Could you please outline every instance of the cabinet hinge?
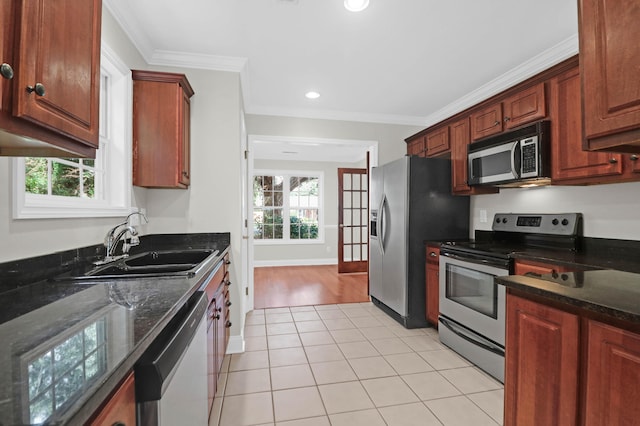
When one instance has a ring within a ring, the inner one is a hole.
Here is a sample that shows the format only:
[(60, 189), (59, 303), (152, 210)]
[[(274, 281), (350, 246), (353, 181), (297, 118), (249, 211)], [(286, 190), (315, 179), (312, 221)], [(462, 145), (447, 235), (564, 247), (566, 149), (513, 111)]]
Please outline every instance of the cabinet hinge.
[(248, 155), (249, 151), (247, 150), (245, 150), (244, 153), (244, 159), (248, 159)]
[(248, 219), (245, 219), (244, 222), (244, 227), (247, 228), (248, 226)]
[(249, 294), (249, 292), (248, 287), (245, 287), (245, 295), (248, 296)]

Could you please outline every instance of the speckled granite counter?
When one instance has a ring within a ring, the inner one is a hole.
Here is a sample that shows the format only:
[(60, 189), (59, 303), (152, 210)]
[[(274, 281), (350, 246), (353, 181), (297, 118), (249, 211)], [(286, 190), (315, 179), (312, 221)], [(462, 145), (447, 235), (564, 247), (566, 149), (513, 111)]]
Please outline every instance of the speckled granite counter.
[(603, 239), (595, 238), (583, 238), (579, 252), (572, 252), (537, 249), (528, 249), (520, 252), (516, 251), (511, 256), (515, 259), (530, 260), (561, 265), (570, 271), (555, 275), (527, 276), (509, 276), (496, 278), (497, 283), (535, 295), (622, 320), (640, 324), (640, 256), (640, 241)]
[(626, 321), (640, 323), (640, 274), (605, 269), (598, 270), (561, 273), (566, 276), (564, 282), (571, 284), (562, 284), (558, 276), (550, 275), (543, 275), (539, 277), (523, 276), (508, 276), (495, 278), (496, 283), (532, 294)]
[(0, 391), (0, 425), (80, 425), (84, 423), (132, 368), (135, 362), (178, 310), (204, 282), (229, 248), (230, 237), (228, 233), (210, 234), (169, 234), (143, 236), (140, 245), (131, 250), (132, 254), (156, 250), (202, 248), (220, 250), (194, 277), (179, 276), (95, 281), (49, 281), (51, 277), (80, 270), (102, 253), (104, 248), (99, 245), (28, 259), (0, 264)]

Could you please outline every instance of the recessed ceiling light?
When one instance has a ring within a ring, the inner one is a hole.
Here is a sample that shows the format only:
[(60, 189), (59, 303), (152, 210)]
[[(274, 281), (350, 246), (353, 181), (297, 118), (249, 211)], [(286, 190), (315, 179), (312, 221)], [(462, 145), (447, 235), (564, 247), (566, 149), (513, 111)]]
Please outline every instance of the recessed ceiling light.
[(344, 3), (345, 8), (350, 11), (354, 12), (358, 12), (363, 10), (367, 8), (369, 4), (369, 0), (345, 0)]
[(310, 91), (305, 94), (305, 96), (306, 98), (311, 99), (316, 99), (320, 97), (320, 95), (318, 92), (312, 91)]

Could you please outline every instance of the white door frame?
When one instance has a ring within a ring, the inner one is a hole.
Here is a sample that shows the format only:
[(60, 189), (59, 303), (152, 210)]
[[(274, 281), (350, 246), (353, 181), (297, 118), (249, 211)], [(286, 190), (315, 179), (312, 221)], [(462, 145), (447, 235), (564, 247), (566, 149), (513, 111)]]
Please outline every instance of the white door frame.
[[(246, 193), (242, 196), (243, 202), (242, 210), (243, 222), (242, 274), (246, 284), (248, 295), (245, 302), (245, 313), (254, 309), (254, 246), (252, 221), (253, 217), (253, 187), (252, 183), (254, 170), (254, 144), (259, 141), (264, 142), (294, 142), (298, 144), (318, 144), (339, 146), (343, 145), (359, 146), (370, 154), (370, 167), (377, 166), (378, 162), (378, 141), (366, 140), (356, 140), (334, 139), (300, 137), (280, 136), (249, 135), (241, 139), (248, 144), (242, 149), (247, 152), (246, 159), (242, 157), (242, 188)], [(245, 217), (247, 221), (247, 227), (243, 226)]]

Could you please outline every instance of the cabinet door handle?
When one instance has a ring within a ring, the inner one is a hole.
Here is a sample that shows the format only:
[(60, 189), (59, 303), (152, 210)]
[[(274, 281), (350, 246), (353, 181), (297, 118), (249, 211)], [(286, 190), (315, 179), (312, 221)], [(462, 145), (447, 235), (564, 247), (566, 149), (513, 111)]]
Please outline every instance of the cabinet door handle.
[(230, 301), (228, 301), (224, 304), (228, 307), (230, 307), (232, 304), (232, 302)]
[(2, 63), (0, 66), (0, 74), (6, 79), (12, 79), (14, 75), (14, 71), (10, 65), (6, 63)]
[(639, 155), (634, 154), (630, 156), (630, 160), (633, 161), (637, 161), (639, 157), (637, 156)]
[(609, 163), (611, 164), (615, 164), (619, 161), (617, 159), (612, 157), (612, 158), (609, 159)]
[(40, 83), (36, 83), (35, 86), (27, 86), (26, 90), (27, 90), (28, 93), (32, 93), (34, 92), (39, 96), (44, 96), (46, 92), (45, 87), (44, 85)]
[(494, 127), (500, 125), (500, 121), (498, 120), (496, 120), (494, 124)]
[(231, 282), (230, 281), (226, 281), (225, 284), (226, 286), (230, 286), (231, 284)]
[(510, 117), (505, 117), (504, 120), (505, 123), (510, 121)]
[(230, 328), (232, 325), (233, 324), (229, 321), (227, 321), (225, 325), (225, 327)]
[(231, 264), (231, 261), (230, 260), (226, 260), (225, 263), (227, 265)]
[(432, 251), (429, 255), (431, 256), (429, 257), (436, 257), (436, 253)]
[(217, 314), (213, 316), (214, 319), (219, 320), (221, 316), (219, 315), (221, 314)]
[(125, 426), (127, 425), (123, 422), (117, 421), (111, 426)]

